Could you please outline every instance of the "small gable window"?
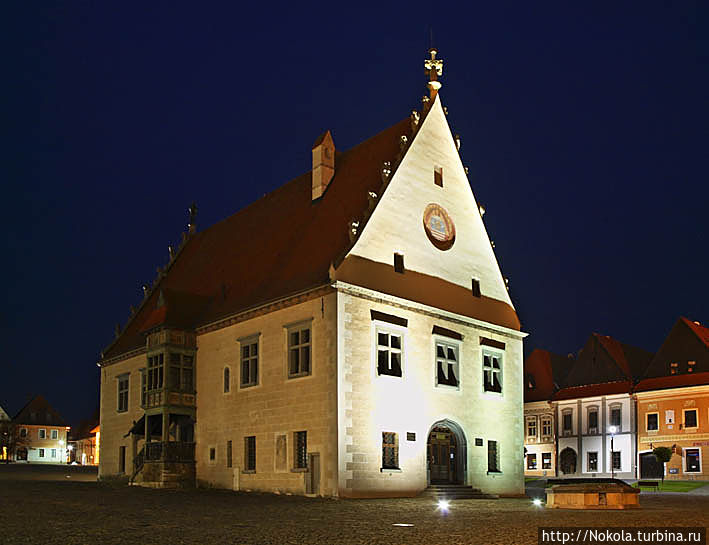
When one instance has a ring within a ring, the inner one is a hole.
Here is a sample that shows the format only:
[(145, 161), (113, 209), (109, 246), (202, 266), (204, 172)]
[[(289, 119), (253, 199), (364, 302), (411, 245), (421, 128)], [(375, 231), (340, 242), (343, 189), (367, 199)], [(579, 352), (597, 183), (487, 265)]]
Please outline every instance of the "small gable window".
[(474, 278), (472, 280), (472, 290), (473, 296), (477, 297), (481, 297), (481, 293), (480, 282), (478, 279)]
[(394, 256), (394, 266), (395, 272), (403, 274), (404, 272), (404, 258), (403, 254), (395, 253)]
[(443, 187), (443, 168), (441, 167), (435, 167), (434, 170), (434, 184), (440, 187)]

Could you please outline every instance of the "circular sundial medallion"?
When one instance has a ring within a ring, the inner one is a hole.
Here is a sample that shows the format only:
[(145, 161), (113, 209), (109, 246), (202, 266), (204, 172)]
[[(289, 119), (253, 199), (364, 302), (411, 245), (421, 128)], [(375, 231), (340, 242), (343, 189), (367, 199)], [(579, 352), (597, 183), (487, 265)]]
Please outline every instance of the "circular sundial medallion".
[(425, 231), (432, 244), (441, 250), (446, 250), (450, 249), (455, 241), (455, 225), (446, 210), (441, 206), (432, 202), (426, 206), (423, 216), (423, 222)]

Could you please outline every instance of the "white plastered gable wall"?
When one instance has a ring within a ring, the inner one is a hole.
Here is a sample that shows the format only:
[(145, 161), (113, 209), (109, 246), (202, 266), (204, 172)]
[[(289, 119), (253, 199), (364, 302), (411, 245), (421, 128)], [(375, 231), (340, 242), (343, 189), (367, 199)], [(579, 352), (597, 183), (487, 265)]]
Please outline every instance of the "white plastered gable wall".
[[(438, 95), (374, 211), (350, 253), (380, 263), (393, 264), (393, 253), (404, 254), (406, 269), (440, 278), (470, 289), (473, 277), (480, 281), (482, 295), (512, 304), (475, 199), (448, 124)], [(455, 225), (456, 239), (452, 247), (444, 251), (438, 249), (428, 240), (423, 223), (424, 209), (433, 202), (445, 208)], [(434, 184), (434, 169), (443, 167), (443, 188)]]

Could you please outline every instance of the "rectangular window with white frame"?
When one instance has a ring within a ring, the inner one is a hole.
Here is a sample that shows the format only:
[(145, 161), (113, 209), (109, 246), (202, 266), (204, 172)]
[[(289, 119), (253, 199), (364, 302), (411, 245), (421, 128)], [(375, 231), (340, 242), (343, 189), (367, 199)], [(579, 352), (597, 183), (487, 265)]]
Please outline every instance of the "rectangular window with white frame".
[(546, 470), (551, 469), (551, 453), (542, 453), (542, 469)]
[(562, 436), (571, 436), (573, 433), (573, 413), (572, 409), (562, 409)]
[(240, 379), (240, 384), (241, 388), (245, 388), (257, 385), (259, 378), (259, 340), (258, 336), (251, 336), (251, 337), (240, 339), (239, 341), (241, 348), (241, 359), (240, 366), (241, 370)]
[(547, 439), (551, 438), (552, 434), (552, 421), (551, 417), (542, 417), (541, 422), (542, 438)]
[(46, 429), (39, 429), (38, 432), (38, 439), (46, 439)]
[(685, 448), (683, 453), (685, 458), (685, 473), (701, 473), (701, 454), (699, 448)]
[(536, 470), (537, 468), (537, 455), (535, 454), (527, 454), (527, 469), (530, 470)]
[(532, 439), (536, 439), (537, 435), (537, 419), (534, 415), (530, 417), (527, 417), (526, 428), (527, 434), (527, 438)]
[(38, 455), (40, 458), (44, 458), (45, 456), (45, 449), (40, 447)]
[(57, 456), (57, 449), (51, 449), (51, 458), (56, 458)]
[(503, 376), (503, 359), (502, 354), (485, 348), (482, 352), (483, 366), (483, 391), (502, 394)]
[(698, 411), (695, 407), (694, 409), (683, 409), (683, 425), (685, 429), (694, 429), (698, 427)]
[(57, 429), (54, 429), (50, 430), (50, 436), (52, 440), (57, 440), (58, 438), (58, 431)]
[(619, 471), (617, 470), (621, 470), (621, 451), (611, 451), (612, 462), (612, 466), (614, 470)]
[(287, 327), (288, 377), (293, 378), (310, 375), (312, 354), (311, 349), (312, 344), (311, 329), (311, 322), (307, 322)]
[(593, 473), (598, 471), (598, 452), (587, 452), (587, 471)]
[(589, 435), (594, 435), (598, 433), (599, 425), (599, 416), (598, 407), (589, 407), (587, 415), (588, 420), (587, 423), (587, 430)]
[(436, 386), (445, 386), (459, 388), (459, 344), (440, 339), (435, 340), (436, 358)]
[(646, 431), (658, 431), (659, 427), (659, 413), (655, 412), (651, 413), (646, 413)]
[(616, 428), (615, 432), (617, 433), (621, 431), (622, 425), (622, 410), (620, 404), (610, 405), (610, 412), (609, 425)]
[(377, 372), (379, 376), (384, 375), (396, 377), (402, 377), (403, 357), (403, 344), (404, 336), (403, 331), (392, 328), (382, 325), (377, 325), (375, 330), (377, 367)]

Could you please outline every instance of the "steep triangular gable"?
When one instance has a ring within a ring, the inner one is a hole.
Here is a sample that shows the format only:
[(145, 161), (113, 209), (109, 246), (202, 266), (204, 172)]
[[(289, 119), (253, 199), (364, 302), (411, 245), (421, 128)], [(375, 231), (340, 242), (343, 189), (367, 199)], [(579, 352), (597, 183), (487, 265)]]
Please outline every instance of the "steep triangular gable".
[(10, 419), (9, 415), (5, 412), (3, 408), (0, 405), (0, 421), (9, 421)]
[(28, 402), (18, 413), (12, 420), (17, 424), (39, 425), (43, 424), (59, 426), (65, 426), (65, 422), (59, 414), (42, 395), (38, 395)]
[[(625, 381), (630, 379), (622, 350), (619, 343), (613, 339), (596, 334), (592, 334), (578, 356), (575, 363), (566, 379), (566, 387), (574, 387), (618, 381)], [(620, 362), (615, 358), (621, 358)]]
[[(652, 360), (645, 374), (645, 378), (652, 378), (666, 376), (671, 376), (673, 368), (676, 374), (687, 374), (690, 367), (692, 368), (691, 373), (709, 372), (709, 330), (698, 324), (685, 318), (680, 318), (675, 324)], [(688, 365), (690, 361), (695, 362), (692, 366)]]
[[(514, 310), (456, 145), (443, 111), (439, 95), (434, 102), (383, 193), (344, 261), (352, 257), (393, 268), (395, 253), (403, 255), (405, 275), (410, 272), (426, 278), (438, 279), (461, 288), (472, 296), (473, 278), (479, 282), (481, 298), (502, 303), (514, 315)], [(441, 233), (424, 227), (424, 218), (427, 212), (445, 220), (441, 223)], [(455, 237), (449, 249), (443, 244), (454, 229)], [(442, 186), (436, 183), (442, 179)], [(451, 220), (450, 225), (444, 216)]]

